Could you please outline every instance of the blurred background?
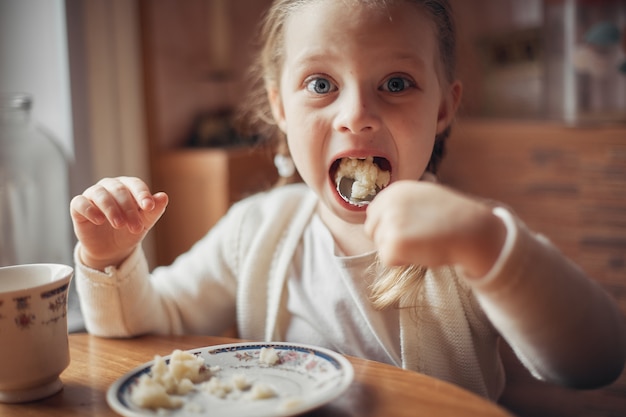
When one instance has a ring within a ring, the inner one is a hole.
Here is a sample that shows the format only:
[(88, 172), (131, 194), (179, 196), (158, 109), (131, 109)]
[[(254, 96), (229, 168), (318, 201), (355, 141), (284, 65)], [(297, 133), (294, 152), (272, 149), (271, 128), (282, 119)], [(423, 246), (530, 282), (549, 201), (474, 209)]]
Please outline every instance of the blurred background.
[[(0, 0), (0, 93), (29, 93), (33, 100), (30, 116), (40, 132), (60, 150), (68, 177), (47, 178), (47, 182), (68, 182), (56, 200), (37, 215), (56, 226), (46, 233), (58, 236), (62, 253), (54, 258), (70, 264), (74, 240), (67, 211), (70, 198), (104, 176), (130, 175), (143, 177), (154, 189), (168, 191), (172, 200), (167, 212), (144, 245), (153, 266), (168, 263), (205, 233), (234, 201), (272, 185), (277, 178), (271, 150), (256, 145), (254, 138), (239, 137), (232, 129), (232, 113), (243, 97), (245, 72), (254, 49), (254, 30), (270, 0)], [(626, 313), (626, 0), (453, 0), (459, 31), (458, 74), (464, 84), (464, 99), (441, 171), (442, 181), (466, 191), (507, 203), (534, 229), (547, 236), (615, 296)], [(518, 416), (626, 416), (626, 376), (606, 389), (578, 392), (534, 381), (504, 346), (509, 384), (501, 402)], [(81, 330), (80, 312), (75, 301), (69, 302), (75, 330)], [(2, 233), (13, 220), (0, 210)], [(3, 134), (0, 155), (10, 158)], [(0, 198), (7, 199), (7, 187), (0, 181)]]

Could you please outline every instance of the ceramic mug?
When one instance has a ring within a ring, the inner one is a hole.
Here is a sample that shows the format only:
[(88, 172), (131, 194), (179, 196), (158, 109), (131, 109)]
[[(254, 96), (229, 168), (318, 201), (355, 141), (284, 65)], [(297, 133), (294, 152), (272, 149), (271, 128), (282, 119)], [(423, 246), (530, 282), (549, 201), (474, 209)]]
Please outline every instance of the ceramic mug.
[(63, 386), (59, 376), (70, 363), (67, 324), (67, 299), (70, 282), (73, 275), (73, 268), (67, 265), (55, 264), (25, 264), (13, 266), (0, 267), (0, 402), (15, 403), (31, 401), (47, 397), (61, 390)]

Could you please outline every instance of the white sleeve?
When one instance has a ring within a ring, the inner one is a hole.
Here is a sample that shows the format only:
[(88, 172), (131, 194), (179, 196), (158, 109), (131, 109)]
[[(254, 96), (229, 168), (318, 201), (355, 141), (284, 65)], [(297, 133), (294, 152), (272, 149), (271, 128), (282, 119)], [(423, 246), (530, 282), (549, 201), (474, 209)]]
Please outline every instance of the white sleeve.
[(128, 337), (148, 333), (175, 334), (189, 333), (194, 334), (218, 334), (235, 325), (236, 280), (232, 271), (231, 252), (228, 247), (232, 230), (224, 219), (187, 252), (178, 257), (172, 265), (159, 267), (150, 274), (143, 251), (139, 248), (117, 268), (109, 267), (103, 272), (91, 269), (81, 263), (79, 257), (80, 245), (76, 246), (75, 255), (76, 270), (75, 278), (86, 327), (90, 333), (108, 337)]
[(515, 351), (522, 362), (536, 377), (571, 386), (590, 388), (608, 383), (618, 376), (624, 364), (624, 353), (626, 349), (626, 328), (622, 314), (614, 301), (600, 285), (588, 277), (581, 268), (568, 259), (545, 237), (532, 232), (515, 216), (502, 207), (493, 211), (506, 225), (507, 235), (502, 252), (491, 271), (485, 276), (476, 280), (468, 280), (487, 316)]

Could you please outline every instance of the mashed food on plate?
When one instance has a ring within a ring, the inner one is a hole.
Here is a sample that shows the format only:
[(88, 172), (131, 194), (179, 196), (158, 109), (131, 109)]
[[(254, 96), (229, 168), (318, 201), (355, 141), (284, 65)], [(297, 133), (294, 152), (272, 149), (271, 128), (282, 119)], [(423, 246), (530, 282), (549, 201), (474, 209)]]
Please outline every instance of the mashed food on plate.
[[(271, 385), (259, 381), (254, 383), (250, 382), (244, 374), (236, 374), (227, 379), (219, 377), (220, 367), (207, 367), (204, 359), (191, 353), (175, 349), (171, 355), (169, 364), (161, 356), (155, 356), (154, 364), (150, 368), (149, 372), (141, 375), (130, 393), (131, 401), (139, 407), (156, 410), (161, 409), (176, 409), (185, 406), (184, 396), (193, 391), (197, 391), (207, 393), (218, 398), (226, 398), (258, 400), (276, 397), (278, 394)], [(273, 348), (262, 348), (259, 357), (259, 363), (269, 367), (278, 363), (279, 359), (278, 355)]]
[(143, 408), (179, 408), (184, 404), (180, 396), (188, 393), (194, 389), (194, 384), (208, 380), (213, 376), (213, 370), (207, 368), (203, 359), (190, 353), (175, 349), (171, 356), (169, 364), (160, 356), (156, 356), (149, 373), (141, 375), (136, 386), (131, 390), (131, 399), (134, 403)]
[(278, 354), (274, 348), (268, 347), (262, 347), (260, 351), (259, 358), (259, 362), (263, 364), (272, 366), (278, 363), (279, 359)]

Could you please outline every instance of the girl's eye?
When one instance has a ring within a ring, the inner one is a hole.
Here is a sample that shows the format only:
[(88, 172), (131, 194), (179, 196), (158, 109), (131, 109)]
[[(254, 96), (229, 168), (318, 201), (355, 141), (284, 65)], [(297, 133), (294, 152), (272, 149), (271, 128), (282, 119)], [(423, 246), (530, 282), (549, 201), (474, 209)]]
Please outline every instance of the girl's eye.
[(306, 89), (311, 92), (318, 94), (326, 94), (331, 92), (335, 90), (335, 87), (328, 79), (319, 77), (320, 78), (315, 78), (307, 82)]
[(414, 84), (409, 79), (402, 77), (392, 77), (386, 80), (382, 88), (383, 90), (395, 93), (401, 92), (410, 87)]

